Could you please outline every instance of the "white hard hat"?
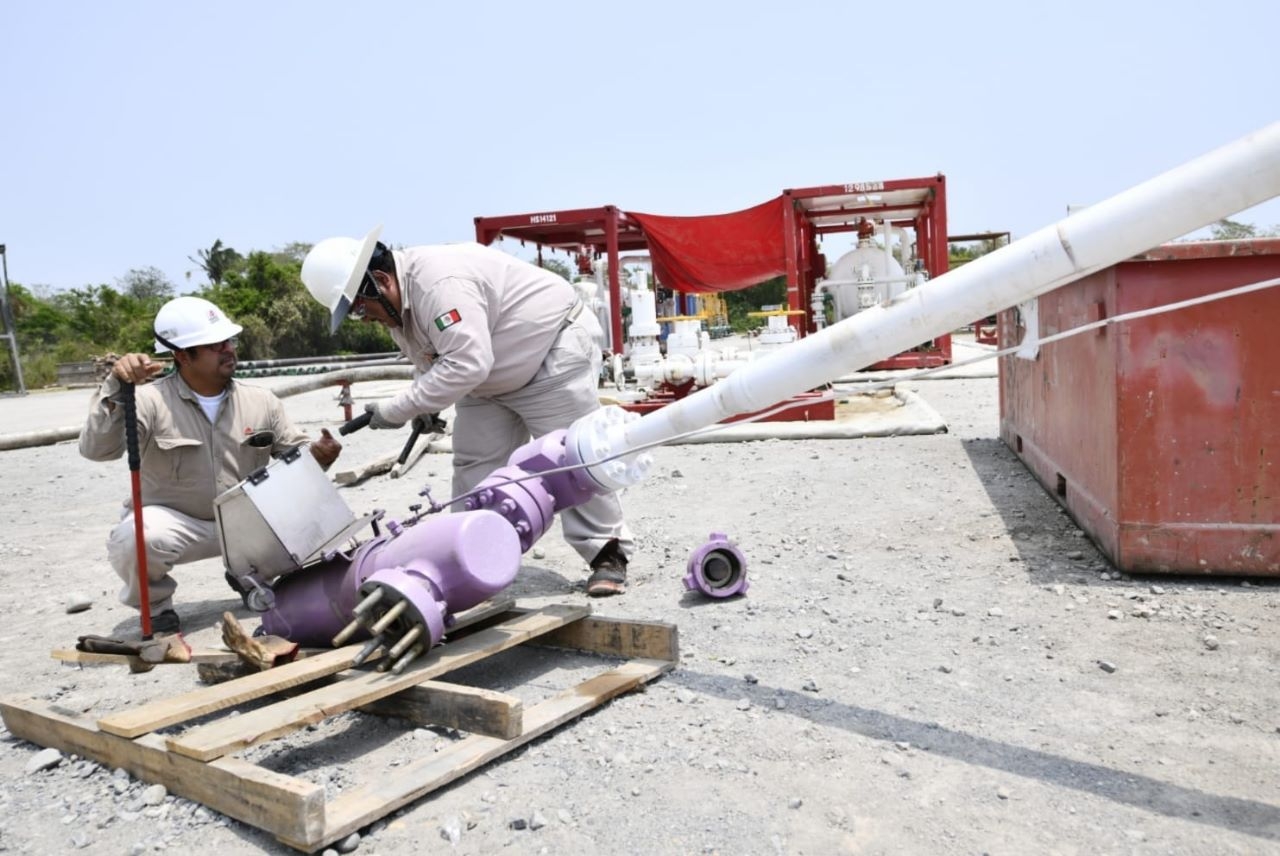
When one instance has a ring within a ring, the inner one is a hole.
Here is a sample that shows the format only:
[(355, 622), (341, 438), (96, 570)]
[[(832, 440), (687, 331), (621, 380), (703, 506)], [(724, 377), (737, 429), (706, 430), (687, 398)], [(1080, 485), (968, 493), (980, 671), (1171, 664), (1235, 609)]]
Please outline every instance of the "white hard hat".
[(336, 331), (349, 312), (376, 246), (382, 226), (378, 224), (362, 240), (345, 237), (328, 238), (314, 245), (304, 259), (301, 270), (301, 277), (309, 293), (331, 312), (331, 334)]
[(220, 343), (237, 335), (242, 331), (242, 327), (230, 321), (219, 307), (208, 301), (194, 296), (182, 296), (170, 300), (161, 307), (154, 320), (155, 350), (160, 353), (202, 345)]

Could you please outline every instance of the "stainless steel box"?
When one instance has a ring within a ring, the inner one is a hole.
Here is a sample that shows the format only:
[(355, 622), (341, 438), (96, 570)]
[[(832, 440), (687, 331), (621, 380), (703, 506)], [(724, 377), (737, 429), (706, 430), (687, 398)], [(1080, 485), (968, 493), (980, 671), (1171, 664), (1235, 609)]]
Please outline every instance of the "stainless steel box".
[(328, 546), (349, 536), (360, 524), (312, 455), (298, 448), (273, 461), (215, 499), (214, 510), (226, 569), (237, 577), (254, 572), (264, 581), (295, 570), (320, 558)]

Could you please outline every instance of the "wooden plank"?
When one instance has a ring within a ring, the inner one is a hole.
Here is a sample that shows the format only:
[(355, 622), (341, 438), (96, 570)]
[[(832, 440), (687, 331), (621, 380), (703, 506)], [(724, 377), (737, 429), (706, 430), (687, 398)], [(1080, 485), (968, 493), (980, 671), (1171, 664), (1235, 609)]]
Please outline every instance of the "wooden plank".
[(388, 472), (399, 458), (399, 452), (394, 452), (375, 459), (356, 469), (337, 472), (333, 477), (333, 481), (340, 486), (346, 486), (355, 484), (371, 476)]
[[(488, 628), (439, 648), (419, 660), (399, 676), (386, 672), (360, 672), (347, 679), (233, 718), (225, 718), (191, 730), (168, 741), (169, 750), (200, 760), (209, 760), (288, 733), (305, 726), (374, 701), (522, 643), (589, 614), (589, 609), (581, 606), (551, 605)], [(231, 687), (252, 680), (258, 676), (250, 676), (209, 689)], [(289, 667), (285, 666), (261, 674), (268, 675)]]
[[(74, 649), (58, 648), (51, 651), (51, 657), (59, 661), (87, 665), (113, 664), (118, 665), (138, 664), (147, 666), (160, 665), (188, 665), (184, 663), (147, 663), (137, 656), (122, 654), (107, 654), (81, 651)], [(192, 650), (190, 663), (224, 663), (237, 661), (238, 657), (234, 653), (214, 650)]]
[(200, 688), (179, 696), (161, 700), (102, 718), (97, 722), (102, 731), (130, 738), (161, 728), (231, 707), (285, 689), (307, 683), (350, 668), (354, 658), (363, 646), (354, 644), (220, 684)]
[(534, 644), (573, 649), (604, 655), (628, 659), (641, 658), (678, 661), (678, 633), (676, 625), (661, 622), (588, 617), (540, 637)]
[[(523, 728), (523, 704), (518, 698), (496, 691), (436, 681), (426, 681), (420, 684), (360, 707), (360, 711), (383, 716), (403, 718), (418, 725), (437, 725), (509, 740), (520, 734)], [(349, 673), (342, 673), (338, 678), (345, 679)]]
[(496, 758), (550, 731), (569, 720), (673, 669), (674, 663), (664, 660), (634, 660), (590, 679), (534, 706), (525, 713), (525, 732), (510, 740), (478, 735), (471, 736), (438, 753), (416, 759), (366, 785), (344, 793), (329, 803), (326, 828), (318, 842), (295, 841), (286, 836), (277, 836), (282, 842), (301, 849), (321, 847), (338, 840), (424, 795), (463, 776)]
[(455, 615), (453, 622), (447, 629), (446, 637), (481, 621), (512, 611), (515, 607), (515, 602), (513, 598), (508, 597), (495, 600), (487, 600), (469, 609)]
[(171, 792), (203, 804), (215, 810), (283, 838), (299, 842), (309, 851), (325, 827), (324, 787), (229, 757), (207, 765), (166, 751), (159, 735), (146, 735), (134, 741), (101, 731), (91, 720), (66, 715), (50, 704), (32, 699), (12, 698), (0, 702), (0, 713), (10, 733), (37, 744), (90, 758), (110, 769), (120, 766), (143, 781), (162, 784)]

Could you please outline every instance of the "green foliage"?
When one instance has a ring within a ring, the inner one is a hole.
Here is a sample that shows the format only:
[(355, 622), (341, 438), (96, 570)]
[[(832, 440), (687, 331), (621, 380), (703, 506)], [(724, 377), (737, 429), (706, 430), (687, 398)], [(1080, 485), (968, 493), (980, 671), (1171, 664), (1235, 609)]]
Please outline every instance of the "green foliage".
[(951, 243), (948, 245), (949, 263), (949, 269), (957, 268), (968, 262), (987, 254), (1008, 244), (1009, 240), (1007, 235), (998, 235), (998, 236), (982, 240)]
[(1256, 238), (1265, 238), (1280, 237), (1280, 225), (1273, 226), (1268, 229), (1259, 228), (1251, 224), (1242, 223), (1225, 218), (1210, 226), (1211, 240), (1246, 240)]
[(1224, 217), (1210, 227), (1211, 240), (1220, 241), (1249, 239), (1257, 236), (1257, 230), (1254, 225), (1237, 222)]
[(210, 284), (216, 286), (220, 284), (227, 275), (237, 269), (243, 262), (241, 255), (231, 247), (223, 245), (221, 239), (216, 239), (209, 249), (197, 250), (197, 257), (187, 257), (200, 266), (205, 272)]
[(568, 264), (559, 259), (553, 258), (544, 258), (541, 262), (542, 268), (558, 275), (568, 281), (573, 281), (574, 277)]
[(329, 334), (329, 312), (309, 295), (300, 279), (301, 263), (310, 245), (294, 243), (276, 252), (251, 252), (235, 270), (228, 271), (221, 283), (205, 290), (201, 295), (221, 307), (245, 329), (240, 338), (239, 357), (244, 360), (284, 358), (333, 354), (337, 352), (376, 353), (396, 350), (395, 345), (380, 325), (346, 321), (336, 335)]
[(367, 354), (392, 352), (399, 349), (383, 325), (375, 323), (367, 323), (348, 320), (341, 325), (337, 333), (338, 349), (340, 353)]
[[(121, 293), (108, 286), (101, 285), (55, 293), (43, 299), (19, 284), (10, 283), (10, 298), (25, 384), (32, 389), (55, 383), (57, 363), (86, 361), (109, 352), (151, 351), (153, 347), (151, 320), (165, 298), (154, 288), (158, 281), (140, 270), (138, 294), (144, 297)], [(0, 388), (16, 387), (16, 376), (7, 358), (0, 366)]]
[[(207, 274), (210, 283), (196, 294), (217, 304), (243, 328), (238, 351), (242, 360), (331, 355), (337, 353), (383, 353), (397, 348), (382, 325), (347, 320), (335, 335), (329, 334), (329, 312), (309, 295), (300, 279), (301, 264), (311, 245), (297, 241), (272, 252), (254, 251), (244, 256), (218, 240), (192, 258)], [(95, 285), (52, 293), (9, 282), (9, 292), (25, 384), (32, 389), (54, 384), (59, 363), (84, 362), (107, 353), (154, 352), (153, 319), (160, 306), (174, 294), (174, 287), (157, 268), (133, 268), (113, 286)], [(0, 390), (16, 388), (16, 379), (7, 348), (0, 347)], [(564, 276), (569, 272), (548, 265)]]
[(153, 266), (142, 269), (132, 269), (123, 277), (117, 280), (117, 284), (125, 295), (140, 301), (158, 300), (162, 302), (174, 296), (175, 290), (173, 285), (161, 271)]
[(273, 253), (274, 257), (280, 261), (297, 263), (300, 267), (305, 258), (306, 254), (310, 251), (313, 245), (309, 243), (299, 242), (291, 242)]
[(722, 294), (726, 304), (731, 328), (736, 332), (742, 332), (762, 325), (761, 319), (748, 317), (749, 312), (760, 311), (762, 306), (786, 304), (786, 276), (779, 276), (745, 289), (726, 292)]

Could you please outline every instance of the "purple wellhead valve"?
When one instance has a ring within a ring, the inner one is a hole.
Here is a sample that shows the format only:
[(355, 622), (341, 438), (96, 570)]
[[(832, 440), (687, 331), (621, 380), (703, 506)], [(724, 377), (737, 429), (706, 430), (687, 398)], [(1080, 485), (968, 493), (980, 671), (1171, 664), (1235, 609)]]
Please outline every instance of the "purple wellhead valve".
[[(556, 431), (532, 441), (514, 452), (506, 466), (494, 472), (469, 493), (455, 499), (455, 512), (430, 518), (416, 512), (404, 521), (388, 520), (384, 531), (349, 552), (333, 552), (303, 573), (289, 574), (273, 585), (274, 603), (263, 613), (262, 631), (312, 646), (368, 640), (353, 662), (358, 665), (383, 649), (383, 666), (398, 674), (444, 637), (454, 614), (478, 604), (510, 585), (520, 568), (521, 557), (550, 527), (557, 511), (581, 504), (604, 490), (580, 465), (577, 449), (566, 445), (567, 431)], [(619, 424), (637, 417), (600, 410), (596, 418)]]

